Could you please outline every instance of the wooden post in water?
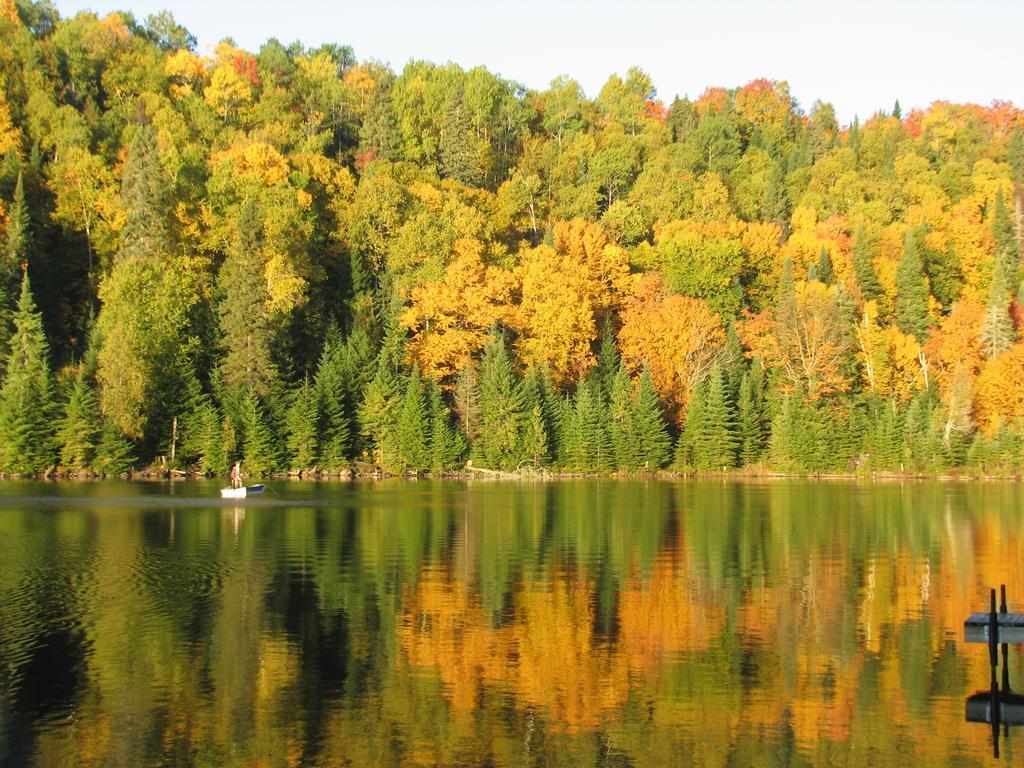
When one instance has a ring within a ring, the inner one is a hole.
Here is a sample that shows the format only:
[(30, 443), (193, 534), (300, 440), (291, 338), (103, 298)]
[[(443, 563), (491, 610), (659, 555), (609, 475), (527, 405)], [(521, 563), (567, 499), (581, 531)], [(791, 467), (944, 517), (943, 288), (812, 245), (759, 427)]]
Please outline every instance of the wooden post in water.
[(997, 644), (998, 628), (998, 622), (996, 610), (996, 589), (990, 589), (990, 598), (989, 631), (988, 643), (990, 656), (991, 680), (991, 688), (996, 690), (997, 684), (998, 650)]

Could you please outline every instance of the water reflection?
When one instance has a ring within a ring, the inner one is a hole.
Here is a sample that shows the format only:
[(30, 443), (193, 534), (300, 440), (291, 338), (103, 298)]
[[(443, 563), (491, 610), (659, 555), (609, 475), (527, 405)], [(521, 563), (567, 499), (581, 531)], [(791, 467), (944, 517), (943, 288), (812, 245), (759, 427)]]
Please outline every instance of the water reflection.
[[(126, 485), (56, 486), (58, 495), (78, 494), (73, 504), (37, 503), (41, 490), (28, 484), (0, 488), (0, 764), (27, 765), (697, 765), (901, 765), (992, 761), (988, 733), (964, 721), (964, 700), (989, 669), (986, 649), (961, 643), (962, 621), (985, 597), (984, 584), (1005, 582), (1012, 594), (1024, 594), (1024, 507), (1018, 485), (763, 483), (621, 483), (588, 481), (539, 485), (436, 483), (280, 487), (284, 503), (236, 506), (203, 505), (204, 485), (175, 483), (175, 505), (152, 489), (132, 497)], [(1010, 649), (1000, 692), (1023, 689), (1019, 649)], [(1019, 730), (1002, 739), (1003, 759), (1011, 763), (1023, 747)]]

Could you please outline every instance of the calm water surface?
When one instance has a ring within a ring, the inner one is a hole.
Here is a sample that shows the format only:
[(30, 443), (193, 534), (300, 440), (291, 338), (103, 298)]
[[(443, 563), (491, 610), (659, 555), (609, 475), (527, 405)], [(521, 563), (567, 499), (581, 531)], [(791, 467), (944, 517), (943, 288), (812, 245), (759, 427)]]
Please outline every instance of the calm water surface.
[[(997, 761), (990, 726), (965, 721), (965, 698), (989, 685), (988, 649), (961, 641), (965, 615), (988, 604), (988, 586), (1007, 583), (1011, 606), (1024, 610), (1024, 495), (1017, 484), (742, 482), (630, 483), (591, 481), (531, 484), (396, 481), (372, 484), (272, 484), (272, 493), (242, 506), (221, 505), (215, 483), (0, 484), (0, 766), (362, 766), (467, 765), (520, 766), (940, 766), (1024, 764), (1024, 728), (1000, 735)], [(1024, 691), (1024, 651), (1010, 647), (1009, 683)]]

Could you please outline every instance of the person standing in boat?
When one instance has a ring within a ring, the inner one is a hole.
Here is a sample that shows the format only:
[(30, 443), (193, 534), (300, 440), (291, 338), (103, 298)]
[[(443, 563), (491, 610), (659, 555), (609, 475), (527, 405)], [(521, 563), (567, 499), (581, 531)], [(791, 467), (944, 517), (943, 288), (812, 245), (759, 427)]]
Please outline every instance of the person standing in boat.
[(233, 465), (230, 476), (231, 482), (231, 487), (236, 489), (241, 487), (242, 477), (240, 462), (236, 461)]

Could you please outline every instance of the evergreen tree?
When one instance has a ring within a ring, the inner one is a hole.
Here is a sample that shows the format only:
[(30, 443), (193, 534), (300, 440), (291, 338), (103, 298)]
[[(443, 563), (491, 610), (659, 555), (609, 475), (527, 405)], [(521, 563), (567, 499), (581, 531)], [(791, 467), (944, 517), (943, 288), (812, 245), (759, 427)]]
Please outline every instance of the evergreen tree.
[(203, 473), (222, 474), (227, 471), (229, 449), (225, 441), (225, 422), (219, 410), (209, 395), (203, 394), (198, 398), (189, 414), (182, 421), (182, 453), (194, 459), (196, 468)]
[(427, 396), (431, 429), (430, 450), (430, 467), (432, 472), (440, 473), (457, 469), (461, 465), (461, 461), (466, 449), (466, 442), (460, 432), (451, 424), (451, 412), (445, 403), (440, 389), (434, 380), (430, 378), (427, 385)]
[(991, 358), (1010, 349), (1015, 341), (1016, 333), (1010, 313), (1011, 298), (1005, 273), (1005, 261), (998, 260), (995, 267), (984, 318), (979, 337), (986, 357)]
[(222, 265), (218, 278), (218, 284), (222, 297), (218, 307), (220, 327), (226, 349), (222, 364), (222, 377), (227, 386), (244, 385), (263, 397), (267, 395), (276, 376), (276, 368), (271, 359), (273, 331), (267, 308), (269, 304), (269, 293), (264, 272), (263, 243), (263, 222), (255, 202), (251, 198), (242, 205), (237, 221), (235, 243)]
[(48, 359), (49, 351), (40, 315), (36, 310), (31, 291), (27, 270), (23, 278), (3, 383), (0, 389), (0, 471), (20, 473), (43, 471), (54, 461), (55, 455), (53, 419), (54, 413), (53, 385)]
[(1013, 131), (1007, 149), (1007, 161), (1012, 168), (1014, 180), (1017, 184), (1024, 184), (1024, 132), (1018, 124)]
[(811, 278), (830, 286), (834, 280), (834, 275), (832, 263), (829, 253), (824, 245), (820, 248), (819, 259), (813, 273), (813, 277)]
[(636, 438), (636, 456), (634, 468), (650, 471), (657, 470), (666, 464), (671, 454), (671, 441), (668, 433), (661, 401), (654, 386), (649, 371), (645, 368), (639, 380), (633, 412), (633, 432)]
[(287, 446), (290, 459), (290, 468), (295, 471), (303, 472), (317, 466), (318, 430), (319, 415), (317, 392), (306, 377), (293, 394), (286, 418)]
[(609, 396), (621, 362), (621, 356), (618, 349), (614, 331), (610, 320), (605, 322), (597, 358), (597, 365), (593, 374), (599, 383), (605, 397)]
[(853, 250), (853, 267), (861, 293), (865, 301), (874, 300), (882, 296), (882, 290), (875, 270), (870, 246), (862, 225), (858, 224), (855, 235)]
[(596, 382), (588, 378), (581, 382), (576, 393), (569, 452), (570, 469), (586, 473), (606, 473), (612, 470), (614, 458), (609, 434), (603, 397)]
[(495, 334), (484, 348), (480, 364), (479, 393), (480, 429), (473, 447), (474, 460), (484, 467), (494, 469), (515, 469), (523, 456), (519, 440), (526, 415), (523, 400), (523, 393), (517, 381), (502, 337)]
[(904, 243), (904, 251), (897, 268), (896, 287), (895, 322), (903, 332), (914, 336), (922, 343), (925, 339), (929, 327), (928, 308), (928, 288), (923, 277), (923, 266), (916, 231), (912, 228), (908, 228)]
[(524, 378), (522, 385), (525, 418), (523, 423), (522, 446), (525, 459), (535, 467), (545, 466), (549, 461), (549, 441), (544, 409), (544, 396), (541, 376), (536, 368), (531, 368)]
[(992, 231), (995, 242), (995, 271), (1001, 267), (1006, 286), (1009, 291), (1016, 293), (1020, 282), (1020, 261), (1019, 248), (1014, 229), (1013, 220), (1005, 204), (1001, 187), (997, 192), (992, 223)]
[(802, 409), (798, 395), (786, 395), (782, 401), (781, 407), (772, 422), (770, 434), (770, 445), (769, 452), (771, 465), (776, 472), (803, 472), (806, 467), (804, 450), (807, 448), (805, 435), (802, 426)]
[(394, 437), (402, 391), (398, 373), (403, 343), (399, 327), (395, 323), (388, 326), (383, 344), (376, 360), (374, 376), (367, 385), (357, 413), (361, 439), (373, 461), (380, 466), (394, 466), (397, 458)]
[(350, 410), (349, 399), (354, 393), (349, 390), (354, 372), (346, 348), (335, 333), (329, 333), (317, 370), (313, 385), (317, 415), (317, 447), (316, 464), (325, 472), (337, 472), (347, 467), (351, 448)]
[(755, 358), (749, 370), (744, 374), (740, 388), (737, 410), (737, 432), (739, 461), (742, 466), (749, 466), (759, 463), (763, 455), (765, 444), (765, 409), (763, 389), (763, 377), (760, 358)]
[(620, 363), (611, 387), (608, 412), (608, 431), (616, 468), (620, 471), (634, 471), (641, 466), (638, 437), (636, 431), (635, 406), (633, 400), (633, 385), (624, 364)]
[(871, 415), (870, 442), (869, 450), (872, 468), (885, 471), (901, 471), (903, 467), (903, 447), (905, 443), (903, 429), (903, 416), (894, 399), (876, 402), (868, 409)]
[(244, 391), (241, 404), (242, 411), (241, 415), (243, 432), (242, 453), (245, 472), (257, 476), (265, 476), (271, 474), (278, 469), (279, 463), (278, 454), (273, 432), (268, 422), (263, 405), (258, 394), (252, 388)]
[(100, 432), (98, 403), (89, 380), (84, 369), (80, 368), (76, 375), (64, 409), (64, 414), (58, 425), (56, 437), (61, 465), (67, 470), (81, 471), (91, 468)]
[(10, 283), (18, 268), (27, 258), (29, 242), (29, 232), (30, 220), (24, 192), (23, 173), (19, 170), (13, 196), (7, 216), (6, 227), (6, 240), (4, 246), (4, 260), (3, 269), (5, 286)]
[(746, 369), (744, 351), (739, 336), (735, 318), (730, 318), (727, 328), (725, 342), (719, 357), (719, 361), (725, 380), (727, 398), (734, 403), (738, 396), (740, 384)]
[(786, 227), (790, 217), (789, 204), (785, 184), (785, 165), (783, 161), (777, 159), (769, 170), (769, 175), (761, 199), (761, 216), (764, 220), (774, 222), (781, 227)]
[(693, 386), (691, 391), (682, 433), (678, 442), (674, 464), (681, 470), (698, 468), (698, 452), (700, 448), (700, 442), (706, 430), (706, 386), (704, 382), (697, 382)]
[(898, 99), (896, 99), (893, 107), (892, 116), (898, 120), (902, 120), (902, 112), (900, 104)]
[(397, 421), (395, 425), (396, 459), (394, 466), (385, 465), (385, 470), (401, 472), (418, 472), (428, 469), (431, 464), (431, 455), (429, 440), (431, 434), (427, 406), (424, 396), (423, 384), (418, 369), (414, 367), (407, 379), (403, 397), (399, 405)]
[(103, 418), (99, 438), (93, 463), (93, 469), (107, 476), (115, 476), (126, 472), (130, 472), (135, 462), (135, 458), (131, 444), (120, 432), (112, 420), (108, 418)]
[(696, 465), (700, 469), (713, 470), (735, 466), (737, 441), (736, 436), (736, 422), (734, 408), (727, 395), (724, 379), (721, 369), (715, 364), (710, 371), (704, 395), (704, 413), (703, 428), (693, 450)]

